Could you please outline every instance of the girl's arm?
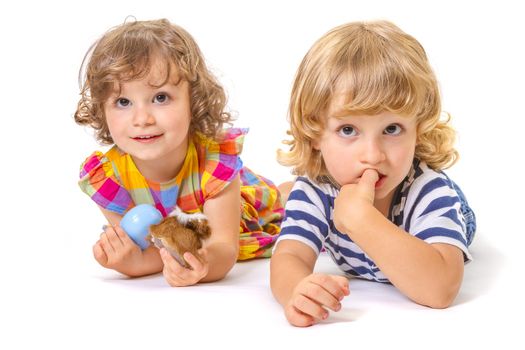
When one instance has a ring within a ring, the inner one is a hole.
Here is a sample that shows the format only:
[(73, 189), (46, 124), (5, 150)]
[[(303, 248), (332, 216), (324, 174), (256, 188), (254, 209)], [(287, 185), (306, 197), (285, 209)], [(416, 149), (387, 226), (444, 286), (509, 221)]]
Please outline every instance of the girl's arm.
[(317, 257), (312, 249), (305, 244), (294, 240), (282, 240), (277, 246), (271, 258), (271, 288), (274, 296), (283, 307), (287, 320), (293, 325), (302, 327), (311, 325), (318, 321), (328, 317), (327, 308), (338, 312), (341, 307), (340, 301), (349, 294), (348, 281), (345, 277), (341, 276), (318, 274), (312, 274)]
[(442, 243), (430, 244), (406, 232), (391, 222), (385, 217), (373, 206), (374, 186), (378, 173), (372, 174), (367, 170), (358, 184), (343, 186), (335, 204), (334, 215), (334, 222), (338, 230), (345, 233), (370, 256), (379, 268), (400, 291), (417, 303), (435, 308), (446, 308), (453, 302), (459, 290), (462, 281), (464, 263), (462, 251), (457, 247)]
[(110, 225), (106, 227), (100, 238), (93, 247), (93, 253), (96, 260), (103, 266), (117, 271), (132, 277), (144, 276), (162, 271), (163, 265), (157, 248), (151, 246), (142, 251), (119, 226), (122, 216), (106, 209), (99, 207)]
[(240, 211), (240, 180), (238, 175), (227, 187), (216, 196), (207, 200), (204, 204), (203, 211), (207, 218), (211, 231), (211, 236), (205, 243), (204, 247), (207, 251), (208, 273), (201, 281), (208, 282), (219, 280), (225, 277), (234, 265), (237, 259), (239, 250), (239, 233), (241, 212)]

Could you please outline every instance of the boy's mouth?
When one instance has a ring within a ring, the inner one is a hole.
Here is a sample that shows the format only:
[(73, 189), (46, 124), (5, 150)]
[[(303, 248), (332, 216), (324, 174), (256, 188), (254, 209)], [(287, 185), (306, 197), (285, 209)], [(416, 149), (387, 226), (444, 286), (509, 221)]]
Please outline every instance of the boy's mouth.
[(380, 178), (376, 181), (375, 186), (376, 189), (382, 186), (385, 181), (387, 176), (378, 172), (379, 177)]

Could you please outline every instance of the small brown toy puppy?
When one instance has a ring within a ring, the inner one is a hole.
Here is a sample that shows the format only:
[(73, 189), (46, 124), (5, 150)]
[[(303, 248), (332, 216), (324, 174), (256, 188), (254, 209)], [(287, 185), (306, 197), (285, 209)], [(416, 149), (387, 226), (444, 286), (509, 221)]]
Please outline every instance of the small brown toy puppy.
[(189, 252), (202, 262), (202, 258), (198, 252), (202, 245), (203, 240), (207, 239), (212, 234), (206, 218), (202, 213), (192, 214), (183, 213), (178, 207), (158, 224), (150, 226), (148, 238), (147, 239), (152, 241), (156, 247), (160, 248), (164, 247), (178, 261), (180, 265), (186, 268), (191, 268), (183, 257), (184, 252)]

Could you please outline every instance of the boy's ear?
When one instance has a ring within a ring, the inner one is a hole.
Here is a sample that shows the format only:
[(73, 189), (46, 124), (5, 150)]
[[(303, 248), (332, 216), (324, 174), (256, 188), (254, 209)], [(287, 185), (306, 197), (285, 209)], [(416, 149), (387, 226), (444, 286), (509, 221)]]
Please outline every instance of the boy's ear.
[(311, 141), (312, 148), (317, 151), (321, 150), (320, 149), (320, 143), (319, 139), (316, 139)]

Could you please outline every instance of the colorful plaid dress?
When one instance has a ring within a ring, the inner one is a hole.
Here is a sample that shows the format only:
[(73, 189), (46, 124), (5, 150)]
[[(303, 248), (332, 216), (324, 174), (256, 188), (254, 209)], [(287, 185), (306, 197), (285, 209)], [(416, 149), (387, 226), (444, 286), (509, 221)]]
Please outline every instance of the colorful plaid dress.
[(246, 168), (239, 157), (247, 129), (226, 128), (217, 142), (198, 133), (189, 144), (188, 151), (183, 165), (178, 175), (173, 179), (164, 183), (157, 183), (144, 178), (135, 165), (130, 155), (122, 152), (116, 145), (105, 154), (98, 152), (94, 153), (81, 165), (79, 187), (94, 201), (103, 208), (123, 215), (134, 206), (140, 204), (153, 204), (165, 217), (177, 206), (187, 213), (202, 212), (205, 201), (219, 193), (239, 174), (241, 182), (240, 250), (238, 260), (244, 260), (259, 257), (268, 257), (280, 231), (280, 225), (284, 213), (278, 190), (272, 182)]

